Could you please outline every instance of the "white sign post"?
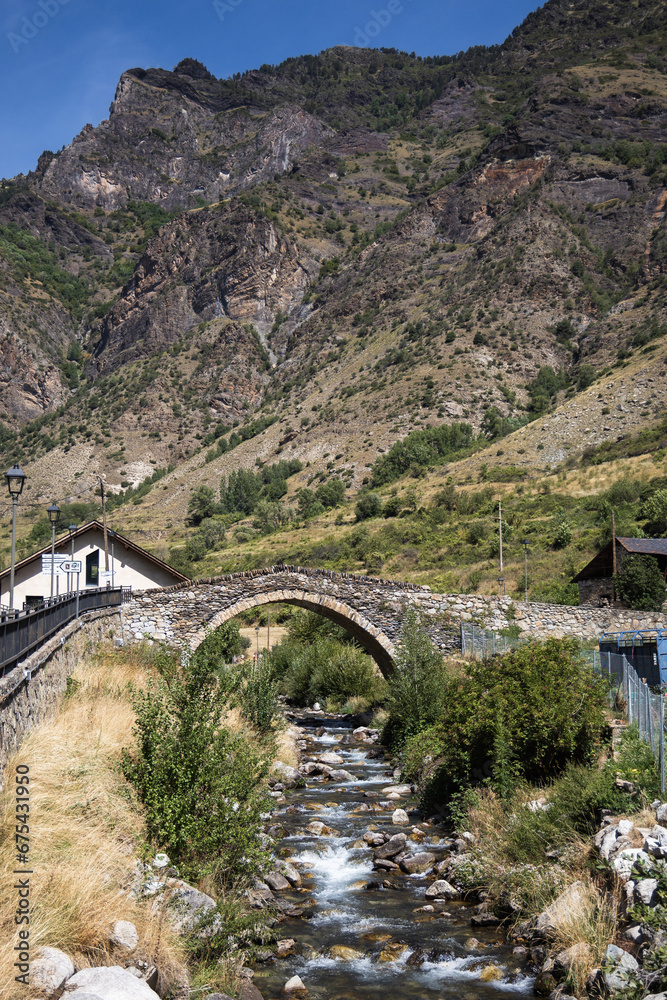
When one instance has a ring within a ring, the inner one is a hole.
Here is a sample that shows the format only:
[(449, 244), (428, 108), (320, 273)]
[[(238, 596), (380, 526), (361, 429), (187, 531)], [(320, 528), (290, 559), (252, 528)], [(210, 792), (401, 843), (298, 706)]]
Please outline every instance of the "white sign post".
[[(62, 568), (67, 559), (67, 557), (63, 555), (55, 555), (53, 558), (53, 567), (54, 575), (62, 577), (66, 576), (66, 571)], [(48, 555), (42, 555), (42, 575), (51, 576), (52, 557), (49, 553)]]

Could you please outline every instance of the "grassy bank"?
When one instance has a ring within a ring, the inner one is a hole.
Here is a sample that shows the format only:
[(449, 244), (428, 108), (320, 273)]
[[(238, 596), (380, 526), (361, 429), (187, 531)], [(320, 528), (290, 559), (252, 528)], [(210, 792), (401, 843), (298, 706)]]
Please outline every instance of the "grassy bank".
[[(242, 897), (243, 882), (240, 871), (228, 870), (225, 879), (216, 878), (204, 855), (189, 860), (180, 876), (216, 898), (224, 930), (205, 943), (174, 935), (164, 912), (129, 892), (137, 882), (139, 858), (146, 860), (165, 847), (180, 870), (177, 854), (151, 827), (151, 809), (141, 802), (141, 795), (121, 773), (124, 754), (138, 755), (136, 707), (144, 694), (159, 682), (159, 647), (140, 646), (123, 649), (101, 649), (82, 658), (68, 682), (68, 690), (54, 719), (28, 734), (8, 764), (4, 779), (0, 856), (3, 872), (1, 900), (0, 999), (5, 1000), (26, 996), (25, 987), (14, 981), (16, 892), (12, 887), (15, 881), (15, 774), (30, 769), (31, 896), (30, 945), (32, 957), (39, 946), (57, 947), (70, 955), (77, 969), (124, 962), (109, 942), (108, 934), (115, 920), (129, 920), (137, 927), (140, 943), (131, 958), (159, 968), (161, 996), (187, 984), (234, 992), (238, 972), (258, 936), (262, 941), (267, 928), (259, 928), (257, 916), (247, 912)], [(260, 746), (269, 764), (275, 755), (294, 764), (294, 747), (287, 732), (273, 732), (270, 739), (260, 738), (238, 709), (225, 709), (223, 723), (230, 742), (241, 755), (245, 747)]]

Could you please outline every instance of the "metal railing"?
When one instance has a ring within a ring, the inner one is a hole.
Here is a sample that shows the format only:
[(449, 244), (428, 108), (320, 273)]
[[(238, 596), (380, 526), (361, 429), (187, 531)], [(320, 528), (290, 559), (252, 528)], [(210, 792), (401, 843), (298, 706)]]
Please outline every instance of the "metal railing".
[[(639, 676), (624, 654), (594, 650), (582, 650), (582, 656), (590, 665), (593, 671), (607, 677), (609, 684), (608, 705), (620, 713), (625, 714), (630, 725), (636, 725), (640, 738), (650, 745), (660, 770), (662, 790), (665, 791), (665, 750), (664, 695), (653, 691)], [(461, 625), (461, 642), (463, 655), (476, 659), (485, 659), (496, 654), (506, 652), (531, 640), (525, 638), (511, 639), (472, 625)]]
[(31, 653), (55, 632), (77, 617), (81, 612), (119, 606), (130, 597), (130, 587), (89, 589), (55, 598), (45, 598), (37, 607), (33, 606), (22, 611), (0, 610), (0, 676), (3, 676), (16, 666), (18, 661)]

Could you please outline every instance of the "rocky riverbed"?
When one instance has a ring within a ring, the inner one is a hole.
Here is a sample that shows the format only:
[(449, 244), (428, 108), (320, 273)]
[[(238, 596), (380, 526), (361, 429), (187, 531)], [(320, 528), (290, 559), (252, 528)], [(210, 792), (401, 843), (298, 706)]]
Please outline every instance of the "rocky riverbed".
[(468, 845), (456, 843), (441, 826), (422, 817), (416, 806), (411, 786), (398, 783), (372, 730), (361, 727), (353, 730), (340, 719), (311, 718), (301, 721), (299, 770), (283, 768), (276, 772), (273, 793), (277, 805), (268, 831), (276, 843), (276, 870), (255, 884), (250, 896), (257, 907), (272, 903), (280, 910), (279, 941), (256, 967), (253, 983), (265, 999), (306, 990), (309, 996), (330, 1000), (369, 1000), (398, 994), (406, 998), (448, 997), (466, 1000), (532, 995), (534, 978), (527, 963), (527, 950), (508, 947), (496, 919), (464, 901), (443, 875), (450, 857)]

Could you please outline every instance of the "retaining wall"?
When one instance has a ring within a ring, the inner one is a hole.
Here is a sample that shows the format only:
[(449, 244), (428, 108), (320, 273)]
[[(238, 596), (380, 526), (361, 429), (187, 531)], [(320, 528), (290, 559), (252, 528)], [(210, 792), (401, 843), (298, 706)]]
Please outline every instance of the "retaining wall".
[(121, 633), (119, 609), (106, 609), (98, 612), (90, 612), (65, 627), (0, 680), (0, 778), (8, 759), (18, 748), (21, 738), (35, 726), (53, 717), (60, 697), (66, 688), (67, 679), (82, 654), (105, 638), (115, 637)]

